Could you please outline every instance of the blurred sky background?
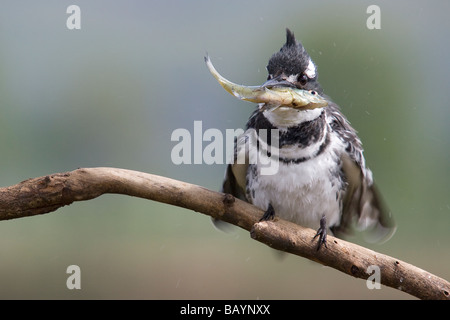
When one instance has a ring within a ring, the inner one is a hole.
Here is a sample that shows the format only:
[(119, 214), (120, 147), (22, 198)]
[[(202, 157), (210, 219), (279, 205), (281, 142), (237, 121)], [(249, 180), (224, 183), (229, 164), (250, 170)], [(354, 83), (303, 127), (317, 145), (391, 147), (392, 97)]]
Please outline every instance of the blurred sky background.
[[(251, 103), (238, 101), (223, 90), (208, 72), (203, 57), (207, 51), (218, 71), (233, 82), (257, 86), (265, 81), (267, 60), (285, 43), (285, 28), (289, 27), (302, 42), (318, 66), (319, 80), (327, 94), (339, 104), (363, 141), (367, 163), (398, 224), (397, 232), (388, 243), (371, 246), (356, 238), (358, 243), (415, 265), (450, 280), (450, 149), (449, 22), (450, 1), (168, 1), (5, 1), (0, 4), (0, 186), (10, 186), (28, 178), (85, 167), (109, 166), (136, 170), (165, 176), (219, 190), (226, 165), (175, 165), (171, 162), (172, 132), (179, 127), (193, 132), (194, 120), (202, 120), (203, 130), (243, 128), (254, 107)], [(228, 234), (214, 229), (208, 216), (155, 202), (118, 195), (106, 195), (88, 202), (78, 202), (49, 214), (0, 222), (0, 299), (48, 299), (411, 299), (410, 295), (384, 286), (379, 290), (368, 290), (365, 282), (296, 256), (279, 257), (272, 249), (251, 239), (248, 232), (238, 229)], [(67, 30), (67, 7), (73, 3), (81, 7), (81, 30)], [(81, 267), (81, 290), (68, 290), (66, 268), (73, 263)], [(366, 8), (374, 3), (381, 8), (381, 30), (368, 30)]]

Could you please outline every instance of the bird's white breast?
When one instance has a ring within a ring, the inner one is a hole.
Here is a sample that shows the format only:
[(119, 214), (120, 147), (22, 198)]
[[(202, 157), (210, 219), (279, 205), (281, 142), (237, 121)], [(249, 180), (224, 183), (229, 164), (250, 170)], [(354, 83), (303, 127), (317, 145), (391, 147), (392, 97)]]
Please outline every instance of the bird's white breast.
[[(328, 227), (339, 224), (341, 210), (340, 206), (342, 193), (342, 187), (341, 182), (336, 174), (336, 167), (339, 162), (339, 155), (344, 149), (343, 143), (331, 133), (329, 145), (326, 150), (314, 158), (300, 163), (289, 163), (279, 162), (277, 174), (271, 175), (260, 175), (260, 167), (256, 166), (253, 173), (249, 169), (248, 176), (248, 189), (252, 203), (266, 211), (269, 203), (271, 203), (277, 216), (306, 227), (317, 229), (322, 216), (326, 216)], [(266, 157), (263, 151), (259, 157)], [(280, 154), (284, 153), (282, 148)]]

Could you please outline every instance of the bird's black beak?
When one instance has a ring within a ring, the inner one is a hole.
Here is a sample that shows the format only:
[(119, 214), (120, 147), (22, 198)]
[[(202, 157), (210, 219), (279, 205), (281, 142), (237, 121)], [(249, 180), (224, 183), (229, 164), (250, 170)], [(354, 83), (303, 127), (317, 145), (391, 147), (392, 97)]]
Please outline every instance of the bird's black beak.
[(289, 81), (282, 75), (275, 77), (266, 81), (266, 82), (261, 86), (266, 88), (281, 87), (285, 87), (296, 88), (296, 87), (293, 83)]

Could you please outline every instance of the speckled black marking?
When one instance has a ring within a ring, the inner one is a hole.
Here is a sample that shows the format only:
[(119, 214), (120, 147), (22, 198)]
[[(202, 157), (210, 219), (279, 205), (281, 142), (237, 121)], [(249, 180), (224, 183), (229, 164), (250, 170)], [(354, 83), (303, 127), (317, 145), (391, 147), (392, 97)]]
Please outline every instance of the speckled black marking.
[[(316, 143), (322, 139), (325, 132), (326, 125), (325, 112), (324, 110), (319, 117), (313, 120), (303, 122), (296, 126), (289, 127), (286, 131), (280, 131), (278, 144), (279, 148), (286, 146), (296, 145), (300, 148), (304, 148)], [(247, 129), (255, 129), (259, 137), (261, 129), (266, 130), (265, 132), (267, 137), (267, 144), (271, 146), (272, 140), (272, 136), (270, 130), (276, 130), (277, 128), (273, 126), (260, 110), (256, 110), (247, 123)]]
[(343, 171), (342, 166), (342, 162), (338, 155), (336, 154), (335, 153), (337, 163), (335, 164), (337, 165), (332, 168), (330, 168), (329, 173), (329, 179), (332, 186), (337, 186), (339, 190), (336, 195), (336, 199), (340, 198), (339, 197), (339, 193), (342, 189), (346, 187), (346, 178)]
[(328, 132), (327, 135), (325, 139), (324, 143), (321, 144), (319, 149), (317, 153), (314, 155), (317, 156), (321, 154), (325, 151), (328, 146), (330, 142), (330, 135)]
[(255, 197), (255, 188), (253, 187), (253, 183), (258, 181), (257, 166), (254, 164), (249, 164), (247, 171), (246, 182), (246, 187), (247, 185), (246, 191), (246, 195), (247, 199), (251, 202)]
[(322, 139), (325, 132), (326, 123), (325, 118), (324, 111), (318, 118), (312, 120), (303, 122), (296, 126), (288, 128), (287, 132), (281, 132), (280, 135), (279, 147), (294, 145), (298, 145), (299, 148), (304, 148), (316, 143)]
[(318, 151), (312, 155), (308, 157), (297, 158), (295, 159), (290, 159), (281, 157), (280, 156), (279, 161), (287, 164), (298, 164), (315, 158), (324, 152), (327, 148), (330, 142), (330, 134), (328, 133), (325, 139), (325, 140), (320, 146)]

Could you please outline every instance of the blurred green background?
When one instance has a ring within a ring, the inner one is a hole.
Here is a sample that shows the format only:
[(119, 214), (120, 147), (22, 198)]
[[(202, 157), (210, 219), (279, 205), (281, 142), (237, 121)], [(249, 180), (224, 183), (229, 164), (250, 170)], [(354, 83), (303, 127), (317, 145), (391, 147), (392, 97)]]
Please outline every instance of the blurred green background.
[[(2, 1), (0, 17), (0, 186), (10, 186), (28, 178), (85, 167), (107, 166), (131, 169), (162, 175), (219, 190), (226, 165), (175, 165), (171, 163), (172, 131), (183, 127), (193, 132), (193, 120), (203, 120), (203, 129), (242, 128), (254, 107), (227, 94), (216, 82), (205, 67), (203, 57), (207, 51), (219, 72), (234, 82), (255, 85), (265, 82), (267, 60), (285, 42), (285, 27), (290, 28), (303, 43), (318, 66), (319, 79), (326, 93), (341, 106), (363, 141), (367, 162), (398, 224), (397, 232), (389, 242), (381, 245), (364, 245), (413, 264), (446, 279), (450, 279), (450, 177), (449, 40), (448, 1), (316, 1)], [(94, 200), (76, 203), (50, 214), (0, 222), (0, 298), (103, 299), (113, 298), (178, 299), (409, 299), (411, 295), (383, 286), (381, 290), (368, 290), (364, 282), (296, 256), (279, 257), (272, 249), (250, 239), (249, 234), (239, 228), (229, 234), (215, 231), (208, 216), (159, 203), (118, 195), (106, 195)], [(75, 3), (81, 7), (81, 30), (66, 29), (67, 7)], [(366, 26), (367, 6), (378, 4), (381, 10), (381, 30), (369, 30)], [(81, 290), (68, 290), (66, 268), (73, 263), (81, 267)]]

